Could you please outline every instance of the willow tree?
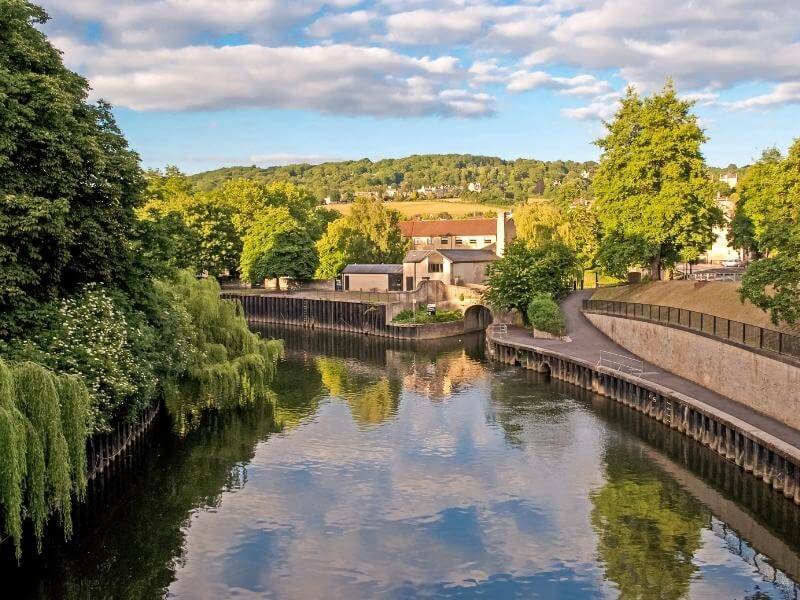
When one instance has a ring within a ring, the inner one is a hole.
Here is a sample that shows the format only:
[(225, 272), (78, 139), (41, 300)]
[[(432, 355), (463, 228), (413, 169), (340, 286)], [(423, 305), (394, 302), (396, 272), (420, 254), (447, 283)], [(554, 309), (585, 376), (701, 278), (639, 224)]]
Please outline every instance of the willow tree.
[(669, 80), (660, 92), (648, 97), (640, 97), (633, 88), (629, 88), (614, 118), (606, 124), (607, 134), (596, 142), (603, 152), (593, 182), (595, 205), (604, 233), (604, 240), (600, 250), (600, 259), (607, 271), (621, 276), (630, 266), (649, 266), (652, 278), (661, 279), (663, 266), (671, 266), (681, 260), (694, 260), (713, 243), (715, 236), (713, 228), (722, 224), (722, 212), (715, 204), (713, 183), (708, 174), (701, 146), (707, 139), (691, 109), (692, 103), (679, 98)]

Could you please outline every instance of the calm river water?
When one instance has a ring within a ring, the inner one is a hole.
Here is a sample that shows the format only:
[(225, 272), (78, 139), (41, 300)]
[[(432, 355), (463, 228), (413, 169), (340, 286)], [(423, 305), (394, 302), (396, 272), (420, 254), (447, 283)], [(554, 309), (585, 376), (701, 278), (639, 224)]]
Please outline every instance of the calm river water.
[(182, 438), (166, 429), (153, 437), (160, 440), (97, 504), (71, 544), (50, 543), (42, 558), (26, 560), (20, 568), (0, 562), (4, 591), (15, 590), (12, 597), (71, 598), (409, 598), (413, 597), (556, 598), (796, 598), (800, 573), (800, 522), (797, 508), (698, 445), (608, 400), (517, 368), (493, 365), (484, 360), (480, 337), (413, 347), (381, 340), (269, 328), (264, 333), (287, 338), (287, 355), (275, 385), (276, 408), (263, 407), (212, 417)]

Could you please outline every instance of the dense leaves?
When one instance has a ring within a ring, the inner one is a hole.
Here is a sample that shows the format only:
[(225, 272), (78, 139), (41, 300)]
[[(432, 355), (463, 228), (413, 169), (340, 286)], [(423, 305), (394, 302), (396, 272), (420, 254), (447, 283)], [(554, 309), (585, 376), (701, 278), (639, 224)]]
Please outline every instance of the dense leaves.
[(526, 314), (528, 323), (535, 329), (555, 335), (564, 335), (564, 323), (560, 308), (558, 305), (549, 295), (537, 293), (531, 299), (528, 305)]
[(759, 162), (749, 170), (740, 185), (737, 211), (740, 227), (746, 233), (737, 238), (739, 246), (750, 248), (767, 257), (751, 265), (744, 278), (741, 289), (741, 296), (770, 313), (774, 322), (785, 321), (791, 323), (800, 321), (800, 138), (792, 145), (786, 158), (782, 158), (776, 150), (767, 150)]
[[(593, 162), (557, 161), (542, 161), (526, 159), (508, 161), (493, 157), (450, 154), (446, 155), (416, 155), (398, 159), (387, 159), (375, 162), (366, 159), (355, 161), (331, 162), (318, 165), (300, 164), (262, 169), (257, 167), (239, 167), (225, 168), (195, 175), (190, 178), (200, 190), (208, 191), (218, 188), (228, 181), (245, 178), (264, 183), (288, 181), (310, 190), (318, 202), (329, 196), (334, 200), (352, 200), (356, 192), (372, 191), (381, 192), (394, 185), (408, 199), (420, 197), (418, 190), (424, 186), (452, 186), (451, 192), (479, 202), (507, 205), (522, 202), (533, 196), (558, 197), (572, 199), (580, 195), (590, 197), (587, 178), (597, 165)], [(469, 192), (468, 183), (480, 183), (481, 192)]]
[(575, 254), (569, 247), (559, 242), (550, 242), (531, 248), (521, 241), (516, 241), (508, 246), (503, 257), (489, 266), (487, 270), (488, 280), (488, 288), (484, 295), (486, 301), (496, 309), (505, 310), (515, 309), (525, 316), (530, 301), (536, 294), (544, 294), (553, 299), (560, 299), (567, 294), (575, 280), (578, 266)]
[[(678, 260), (695, 260), (714, 240), (713, 228), (722, 223), (722, 214), (714, 200), (714, 187), (699, 146), (707, 139), (690, 110), (691, 103), (680, 99), (669, 81), (660, 93), (643, 98), (630, 88), (614, 118), (607, 126), (607, 135), (596, 142), (603, 152), (592, 185), (595, 196), (595, 205), (604, 233), (600, 256), (608, 273), (619, 274), (619, 257), (625, 256), (632, 266), (649, 266), (653, 279), (661, 279), (662, 265), (673, 266)], [(610, 243), (621, 248), (609, 248)]]
[(266, 279), (277, 279), (284, 277), (295, 279), (310, 279), (313, 275), (318, 263), (312, 240), (303, 226), (292, 216), (286, 207), (265, 210), (254, 225), (249, 228), (245, 238), (240, 265), (240, 272), (243, 280), (251, 282), (260, 282)]
[(402, 238), (399, 224), (401, 217), (398, 212), (387, 208), (383, 203), (377, 200), (361, 199), (354, 203), (351, 214), (330, 223), (325, 233), (317, 243), (316, 248), (319, 255), (319, 266), (315, 275), (319, 278), (330, 278), (338, 276), (347, 264), (358, 263), (400, 263), (410, 245)]

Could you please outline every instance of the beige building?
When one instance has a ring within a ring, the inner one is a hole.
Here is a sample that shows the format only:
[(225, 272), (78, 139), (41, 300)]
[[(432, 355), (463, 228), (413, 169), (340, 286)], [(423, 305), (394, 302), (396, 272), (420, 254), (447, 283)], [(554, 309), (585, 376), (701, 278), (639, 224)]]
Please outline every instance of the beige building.
[(435, 249), (433, 250), (411, 250), (404, 259), (402, 267), (403, 281), (403, 289), (407, 291), (415, 289), (423, 280), (437, 280), (449, 285), (483, 284), (486, 280), (486, 267), (499, 258), (491, 249)]
[(402, 285), (403, 265), (399, 264), (350, 264), (344, 268), (342, 278), (342, 286), (344, 291), (402, 291)]
[(496, 219), (421, 220), (404, 221), (399, 224), (403, 237), (411, 240), (414, 250), (446, 249), (486, 249), (499, 250), (498, 254), (502, 255), (502, 249), (515, 237), (515, 229), (513, 220), (510, 213), (501, 212)]

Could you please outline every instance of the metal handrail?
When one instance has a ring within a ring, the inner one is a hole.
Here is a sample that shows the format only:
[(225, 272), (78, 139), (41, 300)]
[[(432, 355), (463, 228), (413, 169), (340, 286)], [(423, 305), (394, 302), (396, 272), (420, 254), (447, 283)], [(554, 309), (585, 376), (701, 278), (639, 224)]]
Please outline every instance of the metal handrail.
[(800, 359), (800, 336), (737, 321), (719, 316), (681, 308), (643, 303), (634, 303), (625, 301), (584, 299), (582, 308), (586, 312), (611, 315), (678, 327), (686, 330), (695, 331), (716, 339), (745, 346), (778, 355)]

